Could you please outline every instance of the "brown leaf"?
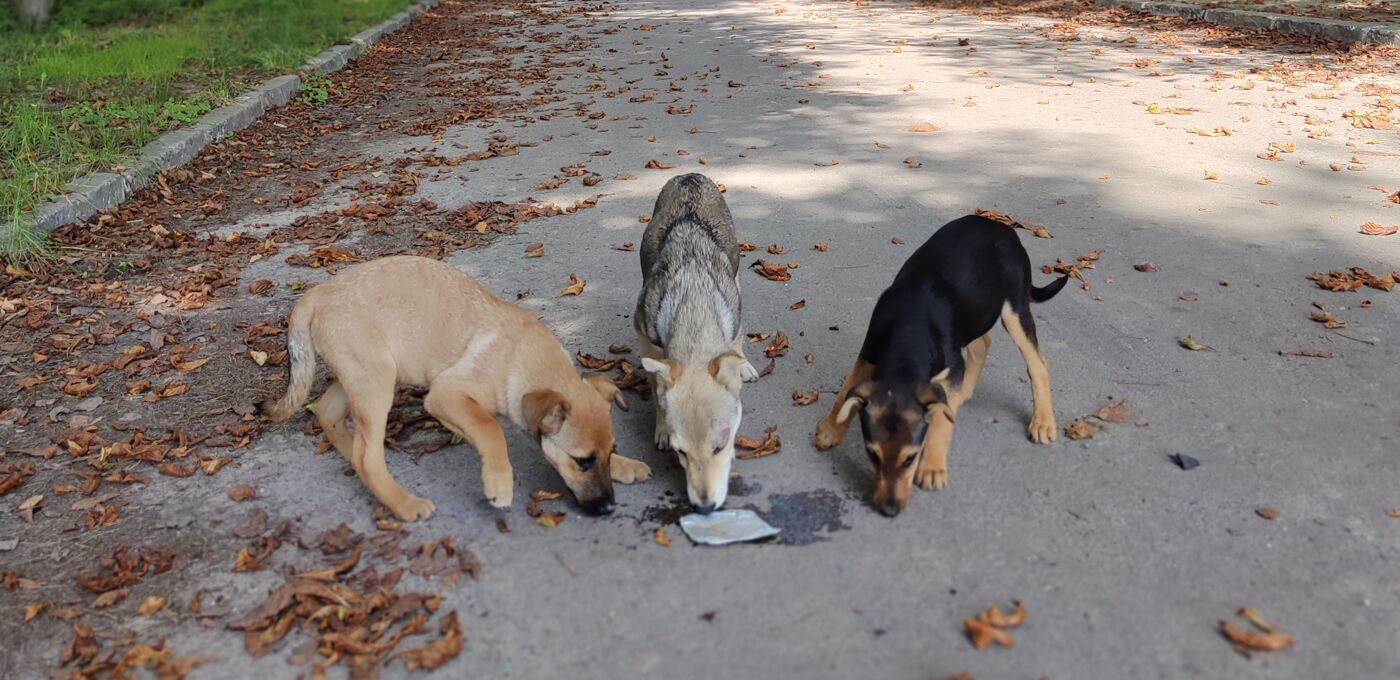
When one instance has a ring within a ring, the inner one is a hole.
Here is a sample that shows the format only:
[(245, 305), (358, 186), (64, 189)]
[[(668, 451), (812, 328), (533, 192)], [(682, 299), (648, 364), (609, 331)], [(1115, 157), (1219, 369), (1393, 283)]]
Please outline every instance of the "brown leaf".
[(1179, 338), (1178, 343), (1182, 347), (1192, 351), (1197, 351), (1213, 349), (1209, 346), (1197, 340), (1190, 336), (1186, 336)]
[(614, 343), (609, 345), (608, 351), (613, 354), (630, 354), (633, 350), (631, 346), (623, 343)]
[(108, 591), (98, 596), (94, 601), (92, 605), (94, 609), (102, 609), (113, 606), (121, 602), (130, 594), (130, 588), (120, 588), (114, 590)]
[(803, 309), (806, 305), (806, 299), (799, 299), (791, 304), (788, 309), (794, 310), (798, 310)]
[(780, 245), (775, 243), (776, 244), (770, 244), (767, 248), (767, 252), (774, 255), (780, 255), (785, 253), (785, 251)]
[(185, 478), (190, 477), (196, 474), (197, 470), (194, 466), (184, 466), (172, 462), (161, 465), (158, 469), (159, 472), (166, 475)]
[(251, 485), (242, 483), (232, 485), (228, 489), (227, 494), (230, 499), (236, 502), (241, 502), (253, 499), (257, 496), (256, 489)]
[(403, 659), (407, 670), (415, 670), (419, 669), (434, 670), (457, 657), (461, 653), (464, 642), (464, 636), (457, 611), (453, 610), (444, 618), (440, 627), (440, 637), (420, 647), (407, 650), (394, 655), (390, 660)]
[(624, 243), (617, 245), (612, 246), (612, 249), (625, 252), (635, 252), (635, 244), (632, 242), (624, 242)]
[(664, 547), (669, 547), (671, 544), (671, 540), (665, 527), (659, 527), (655, 530), (654, 537), (656, 543)]
[(1234, 644), (1247, 650), (1272, 651), (1284, 649), (1293, 646), (1297, 640), (1290, 634), (1282, 632), (1257, 632), (1236, 626), (1225, 619), (1219, 622), (1221, 632)]
[(1400, 231), (1400, 225), (1385, 226), (1373, 221), (1369, 221), (1360, 226), (1360, 233), (1368, 235), (1381, 236), (1386, 236), (1393, 235)]
[(771, 342), (765, 347), (764, 354), (770, 358), (774, 358), (785, 355), (790, 345), (789, 339), (783, 330), (779, 330), (776, 334)]
[(535, 258), (542, 257), (544, 253), (544, 243), (540, 242), (528, 244), (525, 248), (524, 255), (528, 258)]
[(537, 523), (548, 528), (556, 527), (565, 521), (567, 514), (563, 512), (549, 512), (547, 513), (542, 513), (534, 519)]
[(926, 133), (937, 132), (941, 130), (938, 126), (930, 122), (924, 122), (909, 128), (909, 132), (922, 133)]
[(586, 286), (586, 281), (575, 274), (571, 272), (570, 277), (570, 285), (557, 294), (556, 298), (567, 296), (578, 296), (583, 292)]
[(142, 616), (149, 616), (159, 611), (165, 607), (168, 601), (166, 597), (158, 595), (147, 596), (137, 610)]
[(539, 502), (552, 500), (556, 500), (562, 497), (562, 493), (561, 492), (539, 489), (531, 492), (530, 497), (531, 501)]
[(1016, 608), (1014, 612), (1010, 614), (1005, 613), (995, 604), (990, 604), (978, 617), (979, 621), (998, 628), (1013, 628), (1022, 625), (1027, 618), (1028, 613), (1024, 603), (1018, 600), (1013, 600), (1013, 604)]
[(1096, 413), (1096, 417), (1106, 422), (1115, 423), (1127, 422), (1133, 419), (1133, 415), (1127, 399), (1119, 399), (1103, 407)]
[(647, 161), (644, 167), (648, 169), (671, 169), (673, 166), (664, 163), (654, 159)]
[(829, 248), (829, 244), (825, 242), (819, 242), (813, 245), (814, 249), (820, 252), (827, 252)]
[(1287, 352), (1281, 352), (1279, 353), (1288, 356), (1293, 356), (1315, 358), (1331, 358), (1335, 355), (1329, 350), (1314, 348), (1306, 348)]
[(794, 390), (792, 394), (792, 398), (794, 405), (801, 406), (809, 405), (818, 401), (820, 392), (816, 388), (810, 392), (805, 393), (799, 390)]
[(250, 284), (248, 289), (251, 294), (259, 295), (271, 291), (275, 285), (273, 281), (265, 279), (260, 279)]
[(970, 640), (979, 651), (987, 649), (993, 643), (1009, 648), (1014, 645), (1014, 638), (1008, 633), (978, 619), (969, 617), (964, 619), (965, 630)]
[(895, 236), (891, 238), (891, 243), (897, 245), (902, 245), (906, 243), (905, 239), (899, 236)]
[(1271, 506), (1263, 506), (1255, 509), (1255, 513), (1259, 516), (1267, 520), (1272, 520), (1276, 519), (1280, 516), (1280, 512), (1275, 508)]
[(778, 453), (781, 449), (781, 438), (776, 434), (777, 426), (770, 426), (765, 431), (763, 441), (748, 437), (736, 437), (735, 442), (737, 448), (745, 449), (745, 452), (737, 454), (736, 458), (743, 460), (758, 458)]
[(1098, 434), (1102, 429), (1092, 422), (1083, 418), (1076, 418), (1066, 425), (1064, 430), (1067, 436), (1073, 440), (1081, 440), (1091, 438)]
[(1219, 173), (1213, 170), (1205, 170), (1203, 178), (1206, 180), (1219, 180), (1220, 178)]
[(24, 616), (23, 621), (27, 623), (37, 617), (50, 607), (49, 603), (43, 602), (34, 602), (26, 605), (24, 611)]
[(1150, 262), (1145, 262), (1134, 265), (1134, 269), (1140, 272), (1152, 272), (1157, 271), (1154, 265)]
[(792, 277), (786, 264), (771, 262), (763, 259), (759, 259), (751, 265), (762, 276), (767, 279), (775, 281), (789, 281)]

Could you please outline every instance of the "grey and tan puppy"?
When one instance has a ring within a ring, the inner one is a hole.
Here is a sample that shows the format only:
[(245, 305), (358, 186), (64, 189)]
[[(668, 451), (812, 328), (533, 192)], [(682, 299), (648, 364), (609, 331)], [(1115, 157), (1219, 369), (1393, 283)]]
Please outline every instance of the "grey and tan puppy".
[(643, 283), (634, 320), (642, 345), (642, 361), (657, 395), (655, 441), (658, 448), (674, 450), (686, 470), (689, 501), (704, 515), (721, 506), (726, 499), (730, 468), (734, 457), (734, 439), (742, 417), (741, 382), (756, 380), (759, 375), (743, 354), (740, 316), (739, 247), (731, 216), (716, 184), (702, 174), (687, 174), (672, 178), (661, 190), (640, 246)]

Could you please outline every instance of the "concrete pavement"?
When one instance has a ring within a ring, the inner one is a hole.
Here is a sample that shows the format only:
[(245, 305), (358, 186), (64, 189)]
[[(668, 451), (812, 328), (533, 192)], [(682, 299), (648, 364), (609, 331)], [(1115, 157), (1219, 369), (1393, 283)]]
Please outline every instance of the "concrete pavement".
[[(542, 144), (461, 174), (470, 181), (424, 182), (419, 194), (449, 208), (471, 200), (539, 198), (566, 204), (602, 191), (598, 208), (528, 224), (490, 247), (456, 253), (448, 260), (537, 312), (571, 350), (603, 355), (610, 343), (634, 343), (629, 317), (640, 282), (637, 254), (608, 247), (638, 239), (657, 190), (674, 173), (700, 171), (723, 183), (742, 238), (797, 268), (787, 284), (743, 272), (747, 330), (788, 333), (793, 347), (769, 376), (744, 388), (744, 435), (777, 425), (782, 453), (735, 465), (744, 482), (729, 506), (752, 506), (801, 541), (712, 549), (691, 547), (672, 522), (670, 548), (652, 539), (684, 495), (682, 471), (650, 446), (652, 403), (639, 401), (617, 419), (620, 451), (646, 459), (657, 473), (646, 483), (617, 489), (620, 510), (608, 520), (572, 515), (553, 530), (533, 524), (522, 510), (529, 489), (564, 489), (524, 435), (510, 433), (518, 496), (504, 535), (481, 495), (477, 457), (464, 445), (418, 458), (390, 455), (399, 481), (437, 503), (437, 514), (412, 530), (425, 541), (450, 533), (482, 557), (483, 579), (441, 591), (467, 627), (466, 650), (440, 673), (446, 677), (939, 678), (970, 669), (978, 678), (1379, 678), (1400, 676), (1400, 521), (1386, 514), (1400, 505), (1394, 382), (1400, 299), (1378, 290), (1331, 294), (1304, 278), (1313, 271), (1361, 266), (1382, 275), (1400, 264), (1400, 238), (1359, 235), (1362, 222), (1400, 223), (1400, 208), (1370, 184), (1400, 185), (1400, 142), (1394, 130), (1354, 128), (1343, 112), (1368, 109), (1379, 98), (1356, 87), (1377, 77), (1267, 79), (1280, 54), (1200, 47), (1195, 37), (1078, 26), (1076, 39), (1050, 19), (991, 20), (904, 4), (776, 3), (689, 0), (630, 3), (557, 29), (594, 43), (561, 83), (560, 115), (506, 132)], [(1104, 254), (1085, 279), (1034, 311), (1052, 372), (1060, 424), (1126, 397), (1143, 424), (1111, 424), (1093, 439), (1036, 446), (1024, 437), (1031, 397), (1020, 358), (999, 330), (978, 395), (961, 411), (946, 490), (917, 493), (904, 515), (889, 521), (865, 504), (870, 477), (855, 434), (833, 452), (815, 452), (809, 437), (858, 350), (871, 304), (912, 248), (943, 222), (981, 207), (1047, 226), (1054, 239), (1022, 238), (1036, 266), (1096, 249)], [(240, 473), (272, 515), (302, 518), (310, 535), (343, 522), (371, 531), (373, 500), (335, 455), (315, 456), (299, 421), (257, 440)], [(280, 653), (252, 660), (235, 633), (186, 625), (167, 634), (176, 648), (220, 655), (195, 677), (289, 676), (298, 633)], [(1219, 635), (1216, 622), (1251, 604), (1300, 640), (1294, 649), (1244, 658)], [(135, 498), (158, 516), (241, 515), (218, 483), (199, 476), (178, 493), (153, 489)], [(975, 650), (962, 633), (962, 618), (1018, 598), (1031, 612), (1012, 649)], [(182, 574), (184, 588), (218, 588), (243, 612), (280, 577), (226, 574)], [(581, 161), (608, 180), (598, 187), (532, 188), (564, 165)], [(439, 144), (478, 149), (494, 127), (454, 127)], [(275, 257), (245, 269), (245, 279), (293, 277)], [(1338, 333), (1308, 319), (1316, 300), (1349, 323)], [(365, 151), (389, 158), (431, 141), (407, 138)], [(589, 282), (582, 296), (555, 299), (573, 271)], [(791, 392), (823, 389), (817, 405), (793, 406)], [(1182, 472), (1167, 457), (1183, 451), (1203, 465)], [(1331, 359), (1279, 355), (1308, 347), (1331, 351)], [(1265, 161), (1270, 142), (1294, 143), (1296, 150)], [(1214, 350), (1187, 352), (1177, 339), (1190, 334)], [(1200, 110), (1184, 115), (1147, 113), (1151, 104)], [(571, 115), (578, 102), (607, 116), (594, 121)], [(522, 258), (528, 242), (545, 242), (544, 258)], [(632, 87), (610, 99), (588, 86)], [(1280, 510), (1273, 522), (1255, 515), (1261, 505)], [(1228, 137), (1191, 134), (1223, 126)], [(643, 169), (652, 158), (674, 169)], [(928, 121), (938, 132), (909, 132)]]

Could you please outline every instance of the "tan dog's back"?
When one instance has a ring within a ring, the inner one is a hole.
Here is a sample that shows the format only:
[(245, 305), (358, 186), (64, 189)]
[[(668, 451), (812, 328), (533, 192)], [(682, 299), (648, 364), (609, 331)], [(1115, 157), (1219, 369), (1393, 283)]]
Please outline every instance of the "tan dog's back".
[[(342, 367), (336, 365), (337, 354), (325, 350), (331, 343), (346, 349), (348, 356), (360, 359), (364, 348), (380, 341), (391, 351), (399, 383), (422, 386), (430, 383), (438, 374), (465, 359), (487, 358), (481, 355), (494, 340), (505, 340), (502, 331), (511, 327), (513, 336), (507, 344), (532, 341), (535, 334), (521, 330), (548, 332), (533, 316), (518, 307), (505, 303), (469, 276), (444, 263), (422, 257), (400, 256), (372, 261), (310, 291), (293, 313), (294, 319), (306, 306), (311, 314), (310, 324), (315, 343), (337, 375)], [(477, 361), (473, 374), (501, 367), (499, 362)], [(344, 337), (345, 328), (356, 328), (357, 337)], [(483, 382), (492, 382), (492, 376), (482, 375)], [(475, 356), (466, 356), (475, 343)], [(556, 348), (554, 354), (565, 354)]]

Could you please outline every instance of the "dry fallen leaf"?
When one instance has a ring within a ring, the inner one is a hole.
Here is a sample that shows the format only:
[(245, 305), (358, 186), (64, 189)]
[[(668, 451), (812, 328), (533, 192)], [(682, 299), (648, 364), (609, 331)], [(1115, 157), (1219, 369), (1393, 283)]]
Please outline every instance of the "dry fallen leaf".
[(25, 605), (23, 621), (27, 623), (37, 617), (49, 608), (49, 604), (45, 602), (35, 602)]
[(1276, 519), (1280, 516), (1280, 512), (1275, 508), (1271, 506), (1263, 506), (1255, 509), (1255, 513), (1259, 516), (1267, 520), (1272, 520)]
[(540, 242), (528, 244), (525, 249), (524, 253), (526, 258), (535, 258), (542, 257), (544, 253), (544, 243)]
[(420, 647), (407, 650), (395, 654), (390, 660), (403, 659), (408, 670), (415, 670), (419, 669), (434, 670), (455, 658), (461, 653), (464, 642), (464, 636), (457, 611), (453, 610), (444, 618), (440, 626), (440, 637)]
[(552, 500), (556, 500), (562, 497), (562, 493), (561, 492), (539, 489), (531, 492), (530, 497), (531, 501), (539, 502)]
[(159, 611), (166, 606), (168, 601), (166, 597), (158, 595), (153, 595), (146, 598), (138, 608), (138, 612), (144, 616), (149, 616)]
[(669, 547), (671, 544), (671, 540), (665, 527), (659, 527), (655, 530), (654, 539), (656, 543), (664, 547)]
[(827, 252), (829, 248), (829, 244), (825, 242), (821, 242), (814, 244), (814, 249), (820, 252)]
[(257, 365), (261, 366), (265, 365), (269, 357), (267, 352), (255, 350), (249, 350), (249, 356)]
[(758, 458), (778, 453), (781, 449), (781, 441), (776, 432), (776, 426), (770, 426), (765, 430), (764, 437), (762, 441), (749, 437), (736, 437), (734, 443), (737, 448), (746, 450), (735, 457), (742, 460)]
[(1193, 351), (1208, 350), (1213, 348), (1197, 340), (1190, 336), (1184, 336), (1178, 340), (1180, 346), (1189, 350)]
[(552, 512), (548, 513), (542, 513), (534, 519), (537, 523), (548, 528), (552, 528), (556, 527), (566, 519), (567, 515), (563, 512)]
[(790, 305), (789, 308), (791, 310), (798, 310), (803, 309), (806, 305), (805, 299), (799, 299)]
[(1385, 226), (1373, 221), (1369, 221), (1360, 226), (1360, 233), (1368, 235), (1381, 236), (1386, 236), (1393, 235), (1400, 231), (1400, 225)]
[(1204, 180), (1219, 180), (1220, 177), (1217, 171), (1211, 170), (1204, 170)]
[(924, 122), (909, 128), (910, 132), (921, 133), (940, 132), (940, 128), (936, 125), (930, 122)]
[(1091, 438), (1100, 432), (1101, 428), (1092, 422), (1083, 418), (1076, 418), (1066, 425), (1064, 429), (1067, 436), (1073, 440), (1081, 440)]
[(1294, 645), (1296, 641), (1293, 635), (1283, 632), (1256, 632), (1237, 626), (1226, 620), (1221, 620), (1219, 624), (1222, 633), (1235, 645), (1246, 650), (1271, 651), (1285, 649)]
[(978, 619), (969, 617), (964, 619), (964, 625), (969, 639), (979, 651), (984, 650), (994, 643), (1009, 648), (1014, 645), (1014, 640), (1010, 634)]
[(1253, 606), (1246, 605), (1240, 608), (1236, 613), (1250, 622), (1264, 632), (1274, 632), (1274, 626), (1264, 618), (1261, 612)]
[(130, 588), (119, 588), (104, 593), (98, 596), (94, 601), (92, 605), (94, 609), (102, 609), (113, 606), (121, 602), (130, 594)]
[(240, 502), (252, 499), (256, 497), (256, 490), (253, 486), (243, 483), (231, 485), (227, 492), (229, 499)]
[(1152, 272), (1157, 271), (1154, 265), (1150, 262), (1145, 262), (1134, 265), (1134, 269), (1140, 272)]
[(765, 347), (764, 354), (771, 359), (785, 355), (789, 347), (790, 342), (788, 337), (783, 330), (779, 330), (776, 334), (771, 342)]
[(1018, 600), (1013, 600), (1013, 604), (1016, 608), (1014, 612), (1010, 614), (1005, 613), (994, 603), (989, 605), (978, 617), (979, 621), (998, 628), (1012, 628), (1020, 626), (1026, 621), (1028, 613), (1024, 603)]
[(647, 161), (644, 167), (648, 169), (671, 169), (673, 166), (664, 163), (654, 159)]
[(788, 265), (768, 261), (763, 259), (759, 259), (750, 266), (756, 270), (758, 274), (769, 280), (784, 282), (792, 279)]
[(809, 405), (818, 401), (820, 392), (816, 388), (810, 392), (805, 393), (800, 390), (794, 390), (792, 394), (792, 398), (794, 405), (802, 406)]
[(586, 281), (575, 274), (571, 272), (570, 277), (570, 285), (557, 294), (556, 298), (567, 296), (578, 296), (583, 292), (586, 286)]
[(1103, 407), (1096, 413), (1096, 417), (1105, 422), (1116, 423), (1127, 422), (1133, 419), (1133, 415), (1127, 399), (1119, 399)]

